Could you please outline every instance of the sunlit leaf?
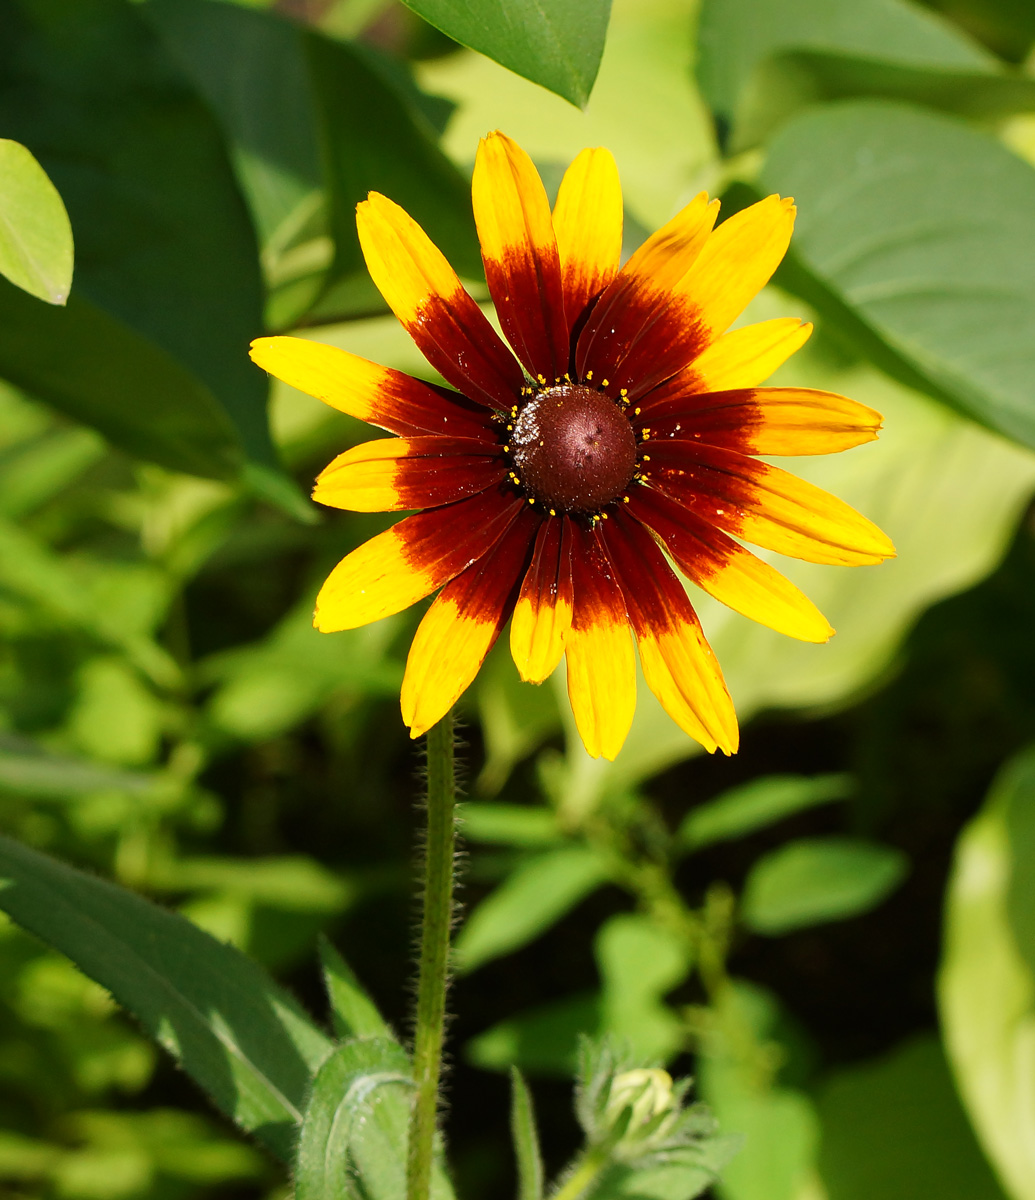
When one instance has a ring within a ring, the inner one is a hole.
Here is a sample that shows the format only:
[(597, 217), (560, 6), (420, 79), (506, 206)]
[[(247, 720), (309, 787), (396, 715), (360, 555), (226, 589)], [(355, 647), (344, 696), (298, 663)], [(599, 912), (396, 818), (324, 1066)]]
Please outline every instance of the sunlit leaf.
[(816, 1099), (822, 1128), (820, 1171), (829, 1200), (916, 1200), (920, 1197), (937, 1197), (941, 1200), (1003, 1200), (1003, 1194), (978, 1146), (958, 1098), (941, 1048), (935, 1036), (924, 1035), (877, 1059), (839, 1069), (826, 1079)]
[(1035, 1037), (1035, 940), (1031, 915), (1035, 835), (1035, 754), (1028, 750), (1004, 768), (978, 817), (965, 829), (959, 841), (947, 898), (944, 954), (938, 984), (939, 1006), (947, 1051), (962, 1098), (981, 1143), (1012, 1200), (1031, 1200), (1035, 1195), (1035, 1077), (1032, 1066)]
[(42, 168), (25, 146), (6, 138), (0, 138), (0, 272), (20, 288), (52, 304), (65, 304), (71, 286), (73, 265), (73, 244), (71, 227), (60, 196)]
[(755, 932), (772, 935), (864, 913), (881, 902), (901, 881), (908, 870), (904, 854), (893, 848), (850, 838), (797, 839), (767, 854), (755, 864), (746, 881), (742, 902), (742, 914), (745, 924)]
[(455, 967), (465, 974), (488, 961), (522, 946), (544, 932), (578, 903), (609, 879), (610, 864), (604, 856), (589, 846), (575, 844), (539, 854), (523, 863), (470, 914), (457, 937), (454, 950)]
[(809, 777), (788, 775), (760, 777), (723, 793), (714, 799), (692, 809), (684, 819), (677, 833), (680, 843), (688, 849), (694, 850), (722, 841), (743, 836), (811, 807), (844, 798), (851, 792), (851, 777), (843, 775), (832, 775)]
[(346, 962), (329, 941), (321, 936), (319, 948), (325, 986), (330, 1004), (335, 1031), (339, 1038), (385, 1038), (391, 1036), (391, 1031), (374, 1004)]
[(732, 145), (738, 148), (757, 142), (793, 111), (821, 97), (881, 95), (915, 100), (954, 110), (988, 112), (1035, 108), (1035, 81), (1007, 72), (999, 61), (957, 27), (916, 5), (898, 0), (865, 0), (849, 5), (816, 0), (705, 0), (700, 17), (697, 73), (702, 92), (723, 131), (733, 130)]
[(475, 6), (463, 0), (404, 0), (408, 7), (456, 41), (487, 56), (520, 75), (582, 107), (587, 102), (598, 71), (608, 25), (610, 0), (483, 0)]
[(136, 895), (9, 840), (0, 838), (0, 905), (15, 921), (70, 958), (87, 975), (106, 988), (180, 1064), (223, 1111), (283, 1158), (290, 1154), (313, 1072), (332, 1047), (328, 1040), (260, 968), (239, 952), (207, 935), (177, 915), (163, 910)]
[(986, 135), (949, 118), (901, 105), (854, 101), (798, 117), (774, 139), (763, 173), (763, 188), (795, 196), (799, 212), (794, 245), (797, 258), (878, 338), (968, 415), (1018, 441), (1035, 447), (1035, 344), (1029, 334), (1035, 320), (1035, 169)]
[(83, 421), (96, 416), (98, 429), (131, 452), (183, 469), (228, 475), (242, 456), (273, 464), (265, 413), (266, 383), (245, 356), (248, 341), (261, 325), (262, 288), (254, 234), (213, 118), (176, 72), (138, 8), (112, 0), (91, 0), (44, 10), (26, 0), (2, 0), (0, 25), (11, 33), (0, 52), (0, 67), (9, 82), (0, 97), (0, 122), (6, 132), (31, 146), (65, 201), (77, 238), (76, 310), (44, 310), (45, 326), (4, 295), (0, 372)]

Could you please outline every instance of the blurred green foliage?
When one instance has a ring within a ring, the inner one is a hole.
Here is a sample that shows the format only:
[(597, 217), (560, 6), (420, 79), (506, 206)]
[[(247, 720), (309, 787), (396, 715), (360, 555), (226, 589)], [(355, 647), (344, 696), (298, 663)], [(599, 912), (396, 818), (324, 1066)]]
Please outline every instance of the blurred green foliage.
[[(839, 630), (829, 647), (795, 644), (694, 595), (746, 728), (740, 757), (707, 762), (642, 689), (634, 729), (615, 765), (586, 758), (559, 685), (521, 686), (505, 652), (495, 651), (462, 707), (469, 751), (467, 915), (457, 939), (450, 1157), (459, 1195), (497, 1195), (514, 1177), (500, 1071), (521, 1067), (513, 1092), (523, 1200), (541, 1186), (533, 1107), (549, 1176), (577, 1153), (568, 1089), (583, 1034), (616, 1038), (584, 1072), (583, 1133), (599, 1135), (616, 1072), (650, 1061), (691, 1070), (723, 1133), (744, 1135), (738, 1155), (693, 1111), (694, 1155), (679, 1177), (638, 1176), (637, 1195), (686, 1196), (715, 1178), (725, 1200), (850, 1200), (869, 1195), (1028, 1200), (1031, 1193), (1032, 827), (1035, 643), (1033, 260), (1035, 253), (1035, 23), (1017, 0), (794, 0), (619, 0), (589, 4), (358, 0), (0, 0), (0, 758), (0, 906), (50, 945), (0, 924), (0, 1196), (66, 1200), (286, 1196), (288, 1161), (304, 1111), (299, 1198), (321, 1187), (314, 1163), (351, 1165), (370, 1195), (391, 1196), (405, 1098), (409, 880), (419, 757), (398, 720), (397, 691), (415, 613), (331, 637), (312, 631), (311, 600), (330, 565), (390, 519), (315, 511), (303, 494), (327, 459), (367, 436), (360, 424), (264, 377), (246, 359), (251, 336), (291, 329), (427, 378), (433, 377), (366, 278), (352, 220), (355, 202), (375, 187), (413, 211), (485, 300), (466, 184), (478, 135), (500, 126), (530, 150), (550, 188), (583, 145), (609, 145), (623, 173), (627, 250), (703, 186), (724, 196), (726, 212), (771, 189), (796, 194), (800, 220), (791, 258), (743, 319), (795, 314), (816, 320), (814, 339), (773, 381), (843, 391), (885, 413), (881, 441), (843, 456), (790, 464), (887, 528), (900, 556), (877, 571), (786, 566)], [(616, 1158), (597, 1195), (629, 1195), (633, 1179)], [(212, 1108), (143, 1033), (150, 1032), (216, 1100)], [(342, 1115), (337, 1099), (352, 1086), (378, 1100)], [(257, 1136), (241, 1140), (216, 1107)]]

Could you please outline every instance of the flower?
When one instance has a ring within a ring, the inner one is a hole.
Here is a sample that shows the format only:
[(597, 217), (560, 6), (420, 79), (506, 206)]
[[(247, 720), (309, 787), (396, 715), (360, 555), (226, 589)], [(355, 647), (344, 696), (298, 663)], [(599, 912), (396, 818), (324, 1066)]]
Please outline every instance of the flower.
[(623, 210), (617, 168), (608, 150), (587, 148), (570, 164), (552, 211), (531, 158), (499, 131), (480, 142), (473, 178), (473, 207), (490, 294), (510, 351), (434, 244), (405, 211), (377, 192), (357, 206), (359, 237), (371, 278), (434, 369), (456, 390), (428, 384), (329, 346), (293, 337), (259, 338), (251, 349), (255, 362), (287, 383), (398, 436), (357, 445), (336, 458), (317, 479), (314, 500), (357, 512), (419, 510), (354, 550), (333, 569), (316, 599), (315, 625), (324, 632), (353, 628), (404, 609), (441, 588), (413, 637), (401, 691), (402, 716), (415, 738), (436, 723), (467, 688), (509, 618), (511, 652), (523, 680), (542, 683), (566, 657), (568, 691), (577, 727), (589, 754), (614, 759), (632, 722), (637, 684), (631, 627), (646, 682), (678, 725), (709, 750), (736, 751), (738, 722), (723, 676), (673, 564), (696, 585), (749, 618), (806, 641), (824, 642), (834, 631), (804, 594), (735, 539), (813, 562), (849, 565), (878, 562), (895, 553), (885, 534), (841, 501), (754, 456), (815, 454), (843, 450), (877, 437), (880, 414), (849, 399), (825, 391), (758, 386), (809, 337), (811, 325), (779, 318), (725, 332), (775, 270), (788, 246), (795, 212), (792, 202), (772, 195), (714, 227), (719, 204), (700, 194), (620, 266)]

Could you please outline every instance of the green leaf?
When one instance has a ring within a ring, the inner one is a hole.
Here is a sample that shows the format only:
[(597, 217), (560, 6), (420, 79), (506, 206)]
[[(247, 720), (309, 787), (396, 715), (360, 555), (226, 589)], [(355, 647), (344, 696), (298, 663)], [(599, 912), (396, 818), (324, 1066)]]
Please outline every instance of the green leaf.
[(723, 1170), (721, 1189), (724, 1200), (802, 1200), (823, 1195), (815, 1169), (820, 1133), (816, 1111), (808, 1095), (773, 1080), (772, 1061), (785, 1057), (785, 1049), (772, 1037), (780, 1015), (774, 999), (762, 989), (735, 979), (713, 1011), (697, 1062), (700, 1092), (724, 1130), (743, 1136), (742, 1149)]
[(563, 838), (555, 815), (550, 809), (540, 806), (489, 803), (476, 801), (462, 804), (458, 812), (464, 838), (469, 841), (533, 848), (554, 844)]
[(168, 52), (212, 110), (229, 145), (234, 168), (248, 202), (264, 252), (287, 246), (300, 229), (305, 213), (316, 211), (322, 178), (311, 85), (304, 53), (305, 32), (297, 25), (273, 14), (209, 0), (147, 0), (142, 10), (158, 32)]
[(935, 1035), (922, 1035), (877, 1060), (837, 1070), (825, 1082), (816, 1099), (823, 1133), (819, 1161), (823, 1183), (831, 1200), (917, 1200), (921, 1197), (936, 1197), (940, 1200), (1004, 1200), (1003, 1194), (981, 1152), (954, 1087), (943, 1051)]
[(463, 0), (404, 0), (408, 7), (451, 38), (566, 99), (576, 106), (584, 107), (593, 88), (604, 47), (610, 10), (610, 0), (482, 0), (475, 5)]
[(0, 734), (0, 791), (45, 799), (92, 795), (103, 792), (114, 792), (143, 797), (154, 793), (162, 787), (164, 779), (157, 773), (120, 769), (77, 758), (49, 753), (30, 740), (8, 734)]
[(603, 983), (603, 1030), (629, 1049), (639, 1062), (666, 1062), (674, 1056), (686, 1041), (684, 1024), (663, 1001), (663, 997), (686, 979), (692, 963), (692, 951), (688, 943), (646, 916), (639, 914), (619, 914), (606, 921), (596, 936), (594, 950)]
[(0, 837), (0, 906), (19, 924), (70, 958), (84, 973), (107, 989), (209, 1094), (218, 1107), (282, 1158), (289, 1158), (312, 1076), (332, 1044), (254, 962), (173, 914), (130, 892)]
[(844, 775), (826, 775), (812, 777), (786, 775), (762, 777), (730, 790), (690, 811), (681, 824), (677, 833), (678, 842), (689, 850), (694, 850), (723, 841), (738, 838), (770, 825), (811, 807), (846, 798), (851, 792), (851, 777)]
[(397, 1200), (404, 1195), (408, 1112), (413, 1084), (408, 1056), (396, 1041), (384, 1038), (350, 1042), (336, 1049), (321, 1066), (315, 1077), (299, 1141), (295, 1175), (296, 1200)]
[(611, 866), (602, 855), (588, 846), (572, 845), (543, 853), (524, 862), (473, 911), (461, 930), (454, 947), (454, 964), (458, 972), (467, 973), (489, 961), (524, 945), (544, 932), (578, 903), (608, 880)]
[(847, 918), (868, 911), (887, 897), (903, 879), (908, 870), (906, 857), (898, 849), (846, 838), (797, 839), (763, 857), (754, 866), (746, 881), (741, 912), (746, 925), (756, 933), (775, 935), (820, 923)]
[[(175, 470), (215, 478), (229, 478), (239, 470), (242, 454), (232, 422), (210, 389), (160, 346), (134, 332), (126, 323), (86, 299), (78, 288), (64, 309), (43, 308), (10, 284), (0, 280), (0, 326), (5, 332), (0, 344), (0, 375), (75, 419), (93, 427), (115, 445), (133, 455)], [(148, 406), (141, 406), (140, 396), (148, 396)]]
[(602, 1032), (602, 1004), (598, 993), (588, 992), (566, 997), (525, 1011), (499, 1022), (470, 1041), (465, 1047), (465, 1057), (474, 1065), (487, 1070), (505, 1071), (515, 1064), (531, 1074), (550, 1076), (570, 1081), (575, 1064), (578, 1041), (581, 1035), (594, 1036)]
[[(63, 198), (77, 234), (77, 295), (87, 306), (79, 313), (45, 310), (52, 322), (41, 328), (21, 313), (19, 336), (6, 335), (0, 348), (0, 372), (82, 420), (97, 409), (101, 431), (131, 452), (173, 466), (163, 428), (198, 446), (196, 469), (226, 475), (240, 455), (273, 464), (265, 411), (267, 383), (246, 357), (247, 343), (262, 326), (262, 286), (253, 231), (214, 119), (168, 61), (157, 38), (137, 6), (114, 0), (90, 0), (51, 8), (26, 0), (1, 0), (0, 25), (11, 33), (0, 52), (0, 69), (9, 81), (0, 98), (0, 126), (32, 147)], [(105, 403), (102, 385), (124, 369), (134, 376)], [(23, 343), (24, 326), (33, 326), (32, 345)], [(12, 301), (3, 303), (5, 328)]]
[[(358, 271), (366, 283), (366, 272), (356, 230), (355, 205), (375, 189), (402, 206), (426, 231), (459, 273), (477, 279), (483, 275), (467, 182), (439, 148), (435, 131), (395, 86), (394, 73), (375, 52), (358, 44), (345, 45), (308, 33), (305, 44), (315, 97), (318, 130), (328, 183), (329, 223), (336, 247), (333, 273), (339, 277)], [(371, 286), (370, 292), (378, 308), (382, 303)]]
[(353, 1038), (391, 1038), (392, 1032), (347, 963), (327, 939), (321, 935), (319, 942), (319, 950), (325, 986), (330, 1003), (333, 1026), (336, 1034), (340, 1039)]
[(960, 1093), (980, 1142), (1012, 1200), (1033, 1200), (1035, 1192), (1035, 1077), (1030, 1069), (1032, 1037), (1035, 1026), (1035, 948), (1030, 911), (1035, 865), (1030, 854), (1035, 838), (1035, 751), (1028, 749), (1005, 767), (993, 786), (982, 812), (966, 828), (959, 839), (947, 897), (944, 948), (938, 983), (938, 1000), (945, 1044)]
[[(458, 163), (471, 163), (478, 138), (497, 126), (516, 139), (547, 174), (548, 183), (558, 185), (561, 171), (586, 145), (603, 145), (613, 151), (621, 173), (624, 202), (637, 221), (652, 229), (664, 223), (686, 202), (687, 180), (705, 177), (716, 164), (714, 140), (707, 115), (691, 78), (693, 57), (692, 24), (685, 0), (616, 0), (592, 104), (581, 114), (560, 98), (474, 54), (457, 54), (418, 65), (418, 76), (424, 88), (455, 101), (458, 109), (444, 135), (444, 146)], [(642, 233), (634, 227), (626, 232), (631, 250)]]
[(517, 1167), (518, 1181), (517, 1200), (542, 1200), (544, 1179), (543, 1167), (535, 1118), (531, 1095), (520, 1072), (512, 1067), (510, 1072), (512, 1092), (511, 1119), (511, 1130)]
[(1005, 71), (1000, 62), (958, 28), (918, 6), (897, 0), (860, 0), (850, 5), (814, 0), (704, 0), (699, 23), (697, 73), (703, 96), (724, 132), (733, 129), (732, 145), (740, 150), (759, 141), (794, 110), (818, 99), (877, 94), (912, 100), (960, 111), (1005, 112), (1035, 107), (1035, 81)]
[(71, 224), (60, 196), (43, 169), (24, 145), (5, 138), (0, 138), (0, 272), (16, 285), (34, 296), (53, 304), (65, 304), (71, 286), (73, 267), (73, 244)]
[(1035, 319), (1035, 170), (989, 137), (945, 117), (889, 103), (852, 102), (799, 117), (776, 137), (763, 171), (764, 188), (796, 197), (799, 213), (795, 244), (798, 260), (871, 331), (943, 396), (976, 420), (1027, 445), (1035, 447), (1035, 404), (1030, 387), (1035, 367), (1035, 346), (1029, 334)]

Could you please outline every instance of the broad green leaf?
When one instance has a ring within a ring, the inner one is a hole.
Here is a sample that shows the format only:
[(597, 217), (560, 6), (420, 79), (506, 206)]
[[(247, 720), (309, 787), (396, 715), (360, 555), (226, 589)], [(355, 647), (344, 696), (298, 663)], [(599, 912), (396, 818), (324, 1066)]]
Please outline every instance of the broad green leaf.
[(349, 1042), (335, 1050), (316, 1073), (298, 1145), (295, 1175), (296, 1200), (367, 1200), (397, 1200), (405, 1191), (407, 1117), (413, 1084), (408, 1056), (398, 1043), (388, 1038)]
[(346, 962), (329, 941), (321, 935), (319, 947), (324, 982), (331, 1008), (331, 1014), (335, 1032), (339, 1039), (356, 1038), (388, 1038), (392, 1036), (391, 1031), (374, 1004)]
[(408, 7), (451, 38), (583, 108), (588, 100), (598, 71), (607, 32), (610, 0), (481, 0), (477, 5), (461, 0), (404, 0)]
[(518, 1178), (517, 1200), (542, 1200), (543, 1190), (543, 1167), (534, 1110), (530, 1093), (521, 1073), (515, 1068), (510, 1071), (512, 1093), (511, 1116), (511, 1131), (514, 1147)]
[(723, 1131), (743, 1137), (742, 1148), (723, 1170), (717, 1194), (724, 1200), (817, 1200), (823, 1196), (816, 1169), (820, 1130), (814, 1105), (804, 1093), (783, 1085), (773, 1078), (773, 1056), (783, 1057), (783, 1048), (772, 1037), (779, 1013), (775, 1001), (763, 989), (735, 980), (715, 1009), (697, 1061), (697, 1075), (700, 1092)]
[[(34, 333), (5, 336), (0, 353), (0, 372), (82, 420), (97, 408), (99, 429), (129, 451), (173, 466), (162, 427), (177, 431), (211, 474), (229, 474), (236, 456), (273, 464), (265, 411), (267, 382), (246, 358), (247, 343), (261, 326), (262, 287), (254, 234), (214, 119), (177, 73), (138, 6), (114, 0), (90, 0), (50, 8), (28, 0), (2, 0), (0, 26), (11, 32), (0, 50), (0, 70), (9, 82), (0, 97), (0, 126), (32, 148), (63, 198), (77, 235), (77, 291), (86, 311), (45, 310), (52, 320), (43, 333), (30, 317), (18, 317)], [(105, 400), (102, 384), (124, 370), (136, 376)], [(4, 297), (4, 327), (12, 303)]]
[(795, 196), (799, 214), (794, 246), (798, 260), (870, 331), (964, 413), (1022, 443), (1035, 447), (1035, 400), (1030, 383), (1035, 369), (1035, 346), (1029, 334), (1035, 319), (1035, 169), (986, 135), (945, 117), (896, 104), (854, 101), (804, 115), (785, 127), (773, 142), (763, 172), (763, 188)]
[(531, 848), (544, 846), (557, 843), (563, 836), (553, 811), (541, 806), (502, 804), (475, 801), (462, 804), (458, 809), (464, 840)]
[(71, 226), (60, 196), (43, 169), (25, 146), (6, 138), (0, 138), (0, 272), (16, 285), (34, 296), (53, 304), (65, 304), (71, 286), (73, 266), (73, 243)]
[[(579, 112), (561, 100), (478, 55), (461, 54), (420, 65), (417, 75), (425, 89), (452, 99), (459, 107), (446, 132), (443, 144), (457, 162), (471, 163), (479, 136), (497, 126), (516, 139), (547, 174), (550, 185), (557, 186), (561, 170), (586, 146), (604, 145), (614, 153), (620, 170), (625, 203), (638, 222), (652, 229), (664, 223), (699, 190), (714, 164), (715, 148), (709, 120), (691, 80), (693, 56), (692, 21), (686, 0), (615, 0), (599, 77), (585, 112)], [(630, 245), (644, 235), (633, 230)]]
[[(997, 566), (1035, 487), (1035, 455), (987, 432), (934, 401), (897, 385), (870, 368), (833, 368), (824, 362), (818, 345), (798, 353), (770, 382), (776, 385), (820, 387), (851, 396), (883, 412), (885, 425), (878, 442), (843, 454), (781, 461), (782, 466), (839, 496), (879, 524), (893, 538), (899, 557), (880, 566), (849, 569), (807, 564), (769, 554), (763, 555), (813, 599), (838, 632), (827, 645), (806, 645), (755, 624), (692, 588), (691, 597), (723, 670), (743, 726), (761, 709), (843, 706), (884, 671), (902, 637), (925, 607), (974, 584)], [(699, 752), (697, 745), (676, 727), (644, 685), (638, 689), (636, 715), (628, 741), (613, 765), (588, 758), (571, 724), (566, 700), (561, 703), (569, 740), (567, 771), (558, 788), (572, 810), (590, 807), (605, 793), (617, 793), (673, 763)], [(746, 320), (808, 314), (801, 304), (770, 289), (748, 312)]]
[(28, 739), (2, 734), (0, 738), (0, 791), (40, 798), (60, 798), (89, 795), (104, 792), (114, 792), (143, 797), (160, 790), (163, 784), (162, 777), (156, 773), (120, 769), (87, 760), (49, 753)]
[(453, 961), (459, 973), (468, 973), (484, 963), (524, 945), (544, 932), (576, 905), (609, 879), (610, 863), (599, 853), (586, 845), (571, 845), (542, 853), (524, 862), (471, 913), (456, 939)]
[(594, 949), (603, 984), (603, 1030), (628, 1047), (635, 1058), (644, 1063), (669, 1061), (685, 1042), (685, 1027), (673, 1011), (663, 1003), (663, 997), (686, 978), (692, 962), (692, 953), (688, 944), (650, 918), (637, 914), (619, 914), (604, 924), (596, 936)]
[(723, 131), (733, 129), (732, 145), (739, 149), (763, 139), (772, 128), (793, 111), (821, 97), (887, 95), (965, 111), (1007, 111), (1035, 108), (1035, 81), (1007, 72), (999, 61), (955, 26), (917, 5), (897, 0), (860, 0), (850, 5), (820, 0), (704, 0), (699, 21), (697, 76), (704, 96)]
[(20, 442), (3, 454), (3, 468), (0, 472), (0, 515), (14, 519), (26, 516), (73, 484), (83, 472), (103, 458), (107, 452), (104, 441), (88, 428), (64, 426), (51, 428), (40, 437)]
[(414, 111), (410, 96), (397, 90), (391, 69), (373, 51), (358, 44), (345, 45), (309, 33), (306, 40), (306, 53), (314, 89), (319, 137), (327, 173), (330, 230), (337, 246), (333, 271), (340, 276), (358, 271), (378, 308), (383, 304), (367, 278), (356, 230), (355, 205), (374, 189), (402, 206), (421, 225), (459, 273), (478, 279), (482, 274), (468, 184), (438, 146), (436, 132), (422, 115)]
[(313, 1073), (332, 1047), (329, 1041), (263, 971), (245, 956), (207, 935), (176, 914), (167, 912), (134, 894), (6, 839), (0, 839), (0, 905), (17, 923), (70, 958), (87, 975), (107, 989), (210, 1095), (216, 1106), (283, 1158), (290, 1155)]
[(846, 838), (800, 839), (767, 854), (754, 865), (746, 881), (742, 902), (742, 917), (747, 927), (760, 934), (777, 935), (804, 927), (857, 915), (875, 907), (897, 887), (907, 872), (906, 858), (898, 849)]
[(301, 230), (306, 214), (318, 211), (322, 177), (311, 84), (304, 55), (304, 31), (296, 25), (275, 15), (213, 0), (146, 0), (142, 10), (158, 31), (169, 54), (207, 102), (218, 121), (229, 146), (233, 164), (253, 216), (263, 251), (284, 249)]
[(809, 808), (845, 798), (851, 791), (851, 778), (845, 775), (803, 776), (786, 775), (761, 777), (723, 793), (714, 799), (692, 809), (683, 820), (677, 833), (678, 842), (689, 850), (696, 850), (715, 843), (740, 837)]
[(569, 1082), (576, 1062), (577, 1044), (582, 1035), (594, 1036), (602, 1032), (602, 1005), (598, 993), (589, 992), (565, 997), (517, 1014), (498, 1023), (471, 1040), (465, 1045), (465, 1058), (476, 1066), (488, 1070), (505, 1071), (515, 1064), (529, 1074), (559, 1078)]
[[(316, 1073), (306, 1110), (296, 1157), (295, 1196), (300, 1200), (401, 1200), (405, 1193), (407, 1135), (413, 1084), (409, 1057), (395, 1039), (374, 1037), (347, 1042), (335, 1049)], [(433, 1166), (431, 1200), (452, 1200), (453, 1192), (439, 1158)]]
[(959, 841), (947, 896), (944, 950), (938, 983), (938, 1000), (945, 1044), (960, 1093), (980, 1141), (1011, 1200), (1031, 1200), (1035, 1195), (1035, 950), (1030, 913), (1033, 879), (1032, 843), (1035, 838), (1035, 753), (1028, 749), (1005, 768), (993, 786), (982, 812), (966, 827)]
[[(78, 287), (64, 309), (44, 308), (11, 285), (0, 280), (0, 326), (5, 332), (0, 344), (0, 375), (70, 416), (98, 430), (115, 445), (133, 455), (175, 470), (215, 478), (229, 478), (238, 471), (243, 457), (234, 426), (211, 390), (195, 375), (153, 341), (138, 335), (127, 323), (84, 297)], [(148, 396), (147, 407), (141, 406), (140, 396)]]
[(979, 1148), (955, 1090), (941, 1046), (934, 1035), (923, 1035), (879, 1059), (838, 1070), (823, 1083), (816, 1100), (822, 1129), (819, 1169), (829, 1200), (915, 1200), (932, 1196), (942, 1200), (1004, 1200), (1003, 1194)]

